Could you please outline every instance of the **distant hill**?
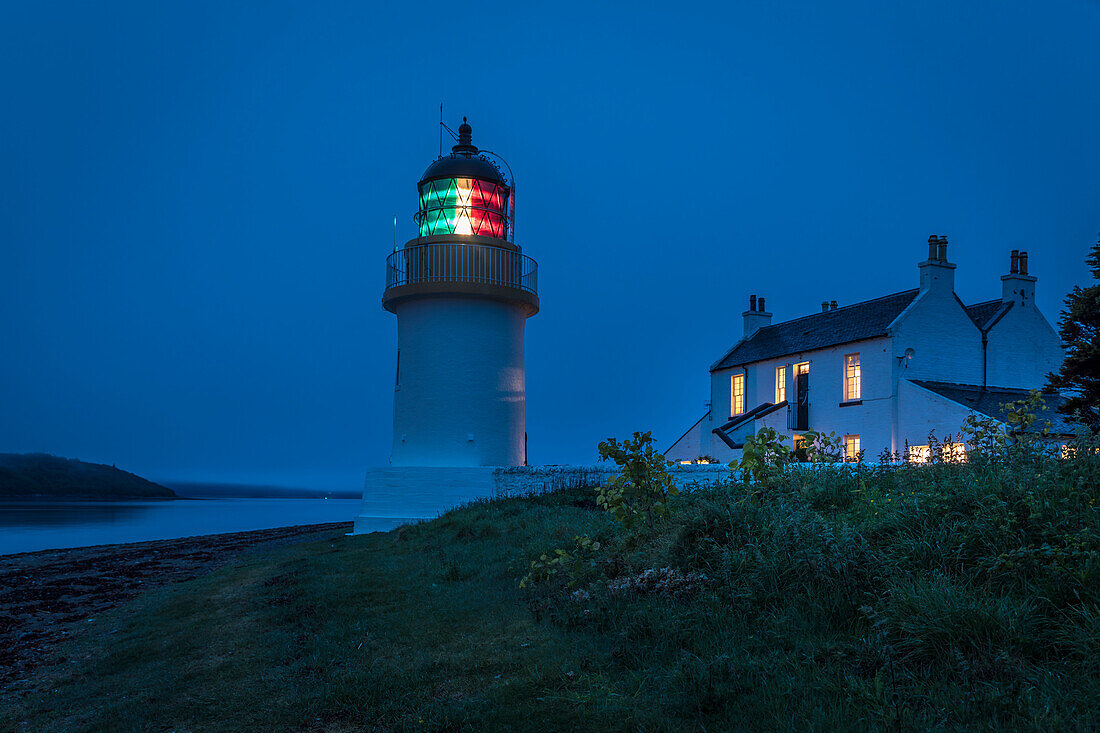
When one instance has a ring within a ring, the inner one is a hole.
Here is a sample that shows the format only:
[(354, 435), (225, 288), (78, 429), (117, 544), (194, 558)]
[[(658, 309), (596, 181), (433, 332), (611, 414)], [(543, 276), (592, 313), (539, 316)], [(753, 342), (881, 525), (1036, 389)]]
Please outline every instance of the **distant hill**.
[(0, 454), (0, 499), (35, 500), (69, 499), (110, 500), (139, 499), (173, 499), (178, 497), (175, 491), (109, 465), (96, 464), (44, 454)]

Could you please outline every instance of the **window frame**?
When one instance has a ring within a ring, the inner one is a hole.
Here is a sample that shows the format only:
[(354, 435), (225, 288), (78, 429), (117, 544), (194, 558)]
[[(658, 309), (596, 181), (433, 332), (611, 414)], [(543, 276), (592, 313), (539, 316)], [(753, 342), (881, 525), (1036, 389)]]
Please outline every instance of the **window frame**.
[[(746, 375), (742, 373), (731, 374), (730, 389), (731, 387), (731, 418), (745, 413), (746, 391)], [(740, 393), (739, 395), (736, 386), (740, 384)], [(740, 403), (737, 402), (740, 397)]]
[(775, 383), (774, 404), (778, 404), (786, 399), (786, 365), (780, 365), (775, 367)]
[[(855, 352), (844, 355), (843, 360), (842, 375), (843, 385), (842, 390), (844, 402), (854, 402), (862, 400), (862, 372), (860, 352)], [(851, 361), (854, 357), (855, 362), (853, 371)]]
[[(842, 440), (844, 462), (854, 462), (858, 460), (858, 455), (861, 450), (861, 439), (859, 434), (845, 434)], [(849, 442), (854, 442), (854, 451), (849, 452)]]

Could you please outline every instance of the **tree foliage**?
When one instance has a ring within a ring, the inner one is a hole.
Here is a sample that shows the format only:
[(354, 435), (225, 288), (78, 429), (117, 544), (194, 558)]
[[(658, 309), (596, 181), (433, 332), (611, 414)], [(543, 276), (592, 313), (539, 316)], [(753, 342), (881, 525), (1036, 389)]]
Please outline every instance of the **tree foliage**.
[[(1059, 322), (1059, 334), (1066, 351), (1066, 357), (1058, 372), (1048, 374), (1048, 389), (1062, 391), (1067, 397), (1058, 410), (1069, 415), (1079, 415), (1084, 422), (1094, 428), (1100, 426), (1100, 282), (1088, 287), (1075, 286), (1065, 300), (1065, 306)], [(1100, 281), (1100, 239), (1086, 260), (1094, 280)]]

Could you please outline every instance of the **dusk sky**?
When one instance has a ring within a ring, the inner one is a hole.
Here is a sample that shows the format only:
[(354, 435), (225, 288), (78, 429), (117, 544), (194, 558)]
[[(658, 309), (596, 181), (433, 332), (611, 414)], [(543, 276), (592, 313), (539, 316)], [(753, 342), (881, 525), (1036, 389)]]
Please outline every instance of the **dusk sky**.
[(777, 322), (815, 312), (823, 299), (847, 304), (914, 287), (929, 233), (948, 236), (959, 296), (968, 303), (999, 298), (1011, 248), (1028, 249), (1041, 309), (1054, 324), (1066, 292), (1086, 279), (1084, 259), (1100, 228), (1100, 6), (1079, 0), (1047, 2), (680, 3), (672, 10), (643, 3), (534, 7), (527, 3), (4, 3), (0, 19), (0, 452), (42, 451), (115, 465), (154, 479), (237, 481), (345, 489), (358, 487), (366, 467), (386, 464), (391, 441), (396, 319), (379, 304), (396, 215), (400, 243), (415, 235), (416, 181), (438, 152), (439, 103), (453, 128), (467, 115), (477, 144), (503, 154), (516, 174), (516, 242), (539, 263), (541, 312), (527, 323), (527, 428), (531, 463), (591, 463), (599, 440), (650, 428), (665, 448), (705, 412), (708, 366), (738, 339), (749, 293), (764, 294)]

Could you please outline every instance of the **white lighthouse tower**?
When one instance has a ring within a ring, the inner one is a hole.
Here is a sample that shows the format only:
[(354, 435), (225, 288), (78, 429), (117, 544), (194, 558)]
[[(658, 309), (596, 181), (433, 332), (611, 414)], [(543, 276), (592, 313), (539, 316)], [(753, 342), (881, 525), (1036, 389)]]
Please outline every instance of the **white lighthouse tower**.
[(371, 511), (372, 495), (416, 493), (418, 484), (436, 484), (462, 472), (432, 472), (427, 469), (526, 465), (524, 338), (526, 319), (538, 312), (537, 265), (513, 240), (514, 183), (472, 143), (472, 129), (464, 120), (451, 153), (432, 162), (419, 180), (418, 235), (389, 255), (382, 306), (397, 316), (398, 338), (394, 386), (393, 441), (389, 468), (368, 471), (362, 519)]
[(526, 463), (524, 342), (525, 320), (539, 310), (536, 289), (537, 266), (512, 240), (513, 187), (494, 163), (472, 144), (472, 128), (464, 120), (450, 155), (440, 157), (429, 166), (419, 181), (418, 235), (388, 257), (383, 307), (397, 316), (398, 344), (394, 399), (394, 434), (390, 463), (394, 466), (514, 466)]

